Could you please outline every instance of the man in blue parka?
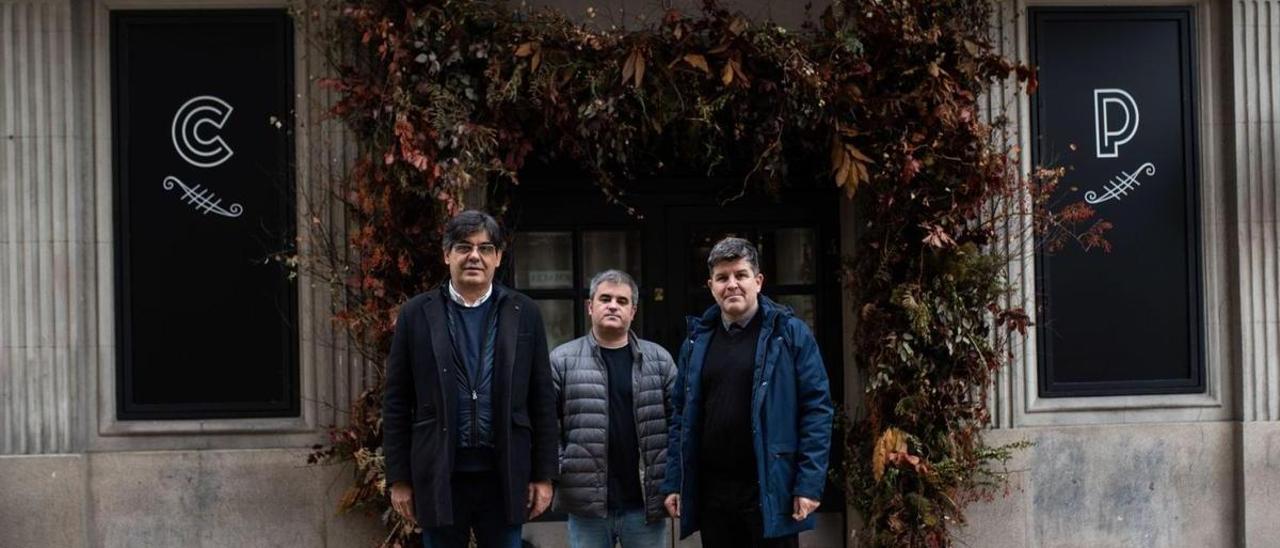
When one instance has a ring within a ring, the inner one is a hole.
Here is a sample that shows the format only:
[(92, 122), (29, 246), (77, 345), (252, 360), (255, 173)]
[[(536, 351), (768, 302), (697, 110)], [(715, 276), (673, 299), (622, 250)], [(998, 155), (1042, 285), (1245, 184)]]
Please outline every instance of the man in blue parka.
[(833, 414), (827, 375), (815, 340), (809, 327), (788, 309), (759, 294), (763, 284), (756, 247), (744, 239), (730, 237), (715, 244), (708, 257), (708, 286), (716, 303), (699, 318), (689, 318), (689, 332), (678, 357), (679, 371), (673, 393), (674, 424), (669, 433), (667, 473), (663, 488), (668, 513), (679, 519), (682, 539), (700, 530), (704, 548), (797, 547), (799, 532), (814, 528), (813, 512), (821, 499), (829, 459)]

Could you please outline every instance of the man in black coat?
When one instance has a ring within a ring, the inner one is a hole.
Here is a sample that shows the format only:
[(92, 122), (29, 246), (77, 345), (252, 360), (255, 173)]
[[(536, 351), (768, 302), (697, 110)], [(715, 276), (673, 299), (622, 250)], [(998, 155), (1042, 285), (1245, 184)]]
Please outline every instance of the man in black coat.
[(465, 548), (473, 531), (480, 548), (519, 548), (522, 524), (545, 511), (552, 497), (552, 481), (558, 472), (558, 429), (545, 330), (539, 310), (527, 296), (493, 283), (494, 272), (501, 263), (504, 239), (495, 220), (485, 213), (465, 210), (446, 224), (443, 243), (444, 261), (449, 267), (451, 280), (408, 301), (399, 312), (387, 366), (383, 408), (384, 452), (392, 505), (399, 514), (423, 527), (427, 547)]

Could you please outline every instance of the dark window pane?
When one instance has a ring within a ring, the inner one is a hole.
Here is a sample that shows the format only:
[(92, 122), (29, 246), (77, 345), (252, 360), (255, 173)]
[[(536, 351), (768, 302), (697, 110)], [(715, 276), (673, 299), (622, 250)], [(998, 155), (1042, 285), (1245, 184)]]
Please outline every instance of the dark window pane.
[(607, 269), (616, 269), (624, 271), (633, 277), (638, 284), (644, 283), (641, 277), (640, 235), (638, 231), (589, 231), (583, 233), (583, 281), (588, 284), (592, 276)]
[(118, 368), (118, 416), (122, 419), (178, 419), (293, 416), (299, 415), (296, 290), (283, 266), (269, 257), (293, 249), (295, 227), (290, 110), (294, 109), (291, 22), (283, 11), (230, 12), (218, 11), (166, 12), (124, 11), (112, 13), (113, 126), (115, 175), (119, 361)]
[(801, 319), (807, 323), (811, 330), (816, 330), (816, 298), (812, 295), (782, 295), (775, 298), (777, 302), (793, 309), (795, 316)]
[(687, 280), (691, 287), (704, 287), (709, 277), (707, 262), (712, 247), (721, 240), (729, 236), (744, 238), (753, 243), (761, 256), (759, 259), (763, 270), (765, 262), (764, 257), (765, 250), (755, 230), (733, 227), (716, 226), (709, 228), (691, 228), (692, 239), (689, 243), (689, 275)]
[(518, 289), (557, 289), (573, 287), (573, 257), (572, 232), (522, 232), (517, 235), (514, 247), (515, 256), (514, 283)]
[(776, 230), (772, 252), (776, 267), (772, 282), (779, 285), (789, 285), (812, 284), (816, 279), (816, 239), (814, 230), (807, 228), (788, 228)]
[(546, 330), (548, 348), (553, 349), (557, 346), (575, 338), (574, 327), (574, 316), (576, 300), (566, 299), (535, 300), (543, 319)]
[(1071, 245), (1057, 253), (1041, 255), (1037, 263), (1039, 394), (1044, 397), (1205, 392), (1201, 296), (1200, 221), (1196, 81), (1196, 21), (1191, 7), (1062, 9), (1037, 7), (1030, 10), (1031, 62), (1039, 68), (1040, 87), (1035, 100), (1031, 135), (1035, 135), (1032, 164), (1071, 165), (1050, 202), (1064, 204), (1083, 199), (1118, 228), (1106, 236), (1114, 252), (1083, 252)]

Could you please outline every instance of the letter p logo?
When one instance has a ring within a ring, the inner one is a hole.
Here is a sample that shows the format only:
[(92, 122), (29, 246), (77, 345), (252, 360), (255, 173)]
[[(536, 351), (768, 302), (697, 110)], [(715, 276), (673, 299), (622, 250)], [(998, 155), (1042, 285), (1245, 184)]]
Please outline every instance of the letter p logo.
[(1118, 158), (1118, 148), (1132, 139), (1136, 133), (1139, 123), (1139, 113), (1136, 102), (1128, 92), (1118, 88), (1094, 89), (1096, 158)]

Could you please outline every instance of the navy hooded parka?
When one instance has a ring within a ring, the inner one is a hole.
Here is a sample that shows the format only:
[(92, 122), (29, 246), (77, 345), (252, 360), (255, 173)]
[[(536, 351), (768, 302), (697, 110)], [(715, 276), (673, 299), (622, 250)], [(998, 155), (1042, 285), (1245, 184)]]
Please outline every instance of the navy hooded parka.
[[(834, 411), (826, 371), (815, 339), (809, 327), (788, 308), (760, 295), (758, 313), (764, 315), (756, 351), (754, 375), (750, 407), (764, 537), (770, 538), (794, 534), (814, 528), (814, 515), (798, 522), (792, 519), (794, 495), (820, 501), (824, 487), (829, 458)], [(688, 321), (689, 333), (682, 345), (678, 360), (679, 369), (673, 394), (675, 426), (669, 432), (667, 474), (662, 491), (681, 494), (681, 539), (699, 530), (697, 469), (702, 400), (700, 377), (713, 331), (722, 325), (720, 307), (714, 304), (700, 318), (690, 317)]]

